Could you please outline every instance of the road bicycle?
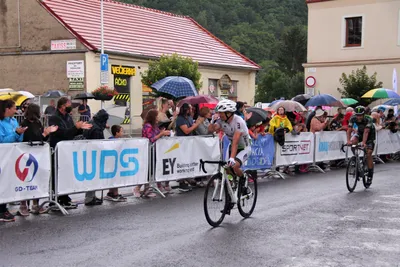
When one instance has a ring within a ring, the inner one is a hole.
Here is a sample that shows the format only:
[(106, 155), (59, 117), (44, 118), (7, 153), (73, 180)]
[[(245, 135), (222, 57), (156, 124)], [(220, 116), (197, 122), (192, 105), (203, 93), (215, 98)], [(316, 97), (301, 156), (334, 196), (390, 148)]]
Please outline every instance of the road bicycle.
[[(204, 173), (207, 173), (205, 169), (205, 164), (213, 164), (219, 166), (219, 172), (211, 177), (211, 178), (207, 184), (204, 196), (204, 209), (206, 220), (211, 226), (216, 227), (221, 224), (227, 214), (229, 215), (236, 203), (240, 214), (245, 218), (250, 217), (254, 210), (257, 200), (257, 180), (252, 177), (250, 173), (245, 173), (244, 178), (240, 179), (235, 175), (233, 169), (224, 161), (206, 161), (200, 160), (200, 166)], [(223, 171), (221, 173), (221, 166)]]
[(368, 182), (368, 168), (366, 160), (367, 159), (366, 154), (366, 150), (364, 146), (358, 145), (342, 145), (341, 151), (345, 152), (344, 147), (351, 147), (354, 155), (350, 158), (347, 165), (346, 176), (346, 182), (347, 188), (351, 193), (355, 190), (357, 183), (360, 179), (362, 177), (364, 187), (367, 189), (369, 188), (372, 182)]

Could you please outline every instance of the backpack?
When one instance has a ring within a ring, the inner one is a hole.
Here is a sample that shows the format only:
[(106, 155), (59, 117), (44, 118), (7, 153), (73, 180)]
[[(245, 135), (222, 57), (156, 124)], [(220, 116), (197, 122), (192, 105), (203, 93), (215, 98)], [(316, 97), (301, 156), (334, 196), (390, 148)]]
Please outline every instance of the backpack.
[(285, 142), (285, 129), (282, 127), (280, 127), (276, 129), (274, 135), (274, 140), (281, 146), (283, 146)]

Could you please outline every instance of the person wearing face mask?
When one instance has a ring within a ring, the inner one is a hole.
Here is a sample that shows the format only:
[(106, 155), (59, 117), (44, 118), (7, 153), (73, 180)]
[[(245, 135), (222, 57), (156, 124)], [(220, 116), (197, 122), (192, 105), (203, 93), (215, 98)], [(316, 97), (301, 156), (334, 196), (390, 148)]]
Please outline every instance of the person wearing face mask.
[(271, 119), (269, 128), (269, 132), (270, 134), (274, 134), (277, 128), (284, 128), (286, 133), (289, 132), (291, 132), (293, 129), (292, 125), (290, 122), (290, 121), (286, 115), (286, 111), (285, 110), (282, 106), (277, 109), (277, 114)]
[[(69, 140), (73, 140), (77, 136), (82, 134), (83, 130), (87, 130), (91, 129), (92, 125), (87, 122), (79, 121), (75, 123), (74, 122), (70, 114), (72, 110), (72, 106), (71, 100), (66, 97), (63, 97), (58, 100), (57, 105), (57, 109), (54, 115), (49, 118), (49, 125), (59, 126), (56, 132), (50, 134), (49, 144), (54, 150), (58, 142)], [(67, 195), (58, 197), (58, 202), (66, 208), (75, 208), (78, 206), (76, 204), (71, 202), (71, 198)], [(52, 168), (52, 173), (53, 189), (54, 187), (54, 168)], [(54, 157), (52, 157), (52, 166), (54, 166)]]

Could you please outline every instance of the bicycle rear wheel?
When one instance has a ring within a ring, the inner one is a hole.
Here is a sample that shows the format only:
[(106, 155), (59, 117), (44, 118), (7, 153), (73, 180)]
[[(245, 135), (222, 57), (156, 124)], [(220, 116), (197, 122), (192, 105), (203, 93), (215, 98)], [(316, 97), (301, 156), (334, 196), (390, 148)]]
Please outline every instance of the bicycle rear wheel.
[(346, 181), (347, 189), (350, 191), (348, 192), (353, 192), (356, 187), (359, 173), (358, 172), (358, 163), (356, 159), (357, 158), (353, 156), (349, 161), (347, 166), (346, 175)]
[[(212, 176), (207, 185), (204, 196), (204, 211), (207, 222), (212, 226), (215, 227), (219, 226), (222, 222), (226, 214), (228, 207), (228, 196), (226, 184), (222, 184), (222, 175), (223, 174), (219, 173), (213, 176)], [(221, 188), (222, 190), (222, 197), (221, 194)]]
[(240, 179), (239, 183), (238, 194), (238, 200), (237, 204), (239, 212), (240, 213), (242, 217), (246, 218), (250, 217), (254, 210), (256, 205), (257, 199), (258, 190), (257, 185), (257, 179), (253, 177), (250, 173), (247, 173), (247, 182), (246, 184), (246, 179)]

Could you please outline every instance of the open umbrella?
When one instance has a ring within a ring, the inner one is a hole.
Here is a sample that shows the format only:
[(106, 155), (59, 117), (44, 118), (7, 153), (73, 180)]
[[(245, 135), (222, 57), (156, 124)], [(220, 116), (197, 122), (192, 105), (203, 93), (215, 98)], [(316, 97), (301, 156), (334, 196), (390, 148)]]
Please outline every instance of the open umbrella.
[(369, 91), (362, 96), (362, 98), (400, 98), (400, 97), (397, 93), (392, 90), (383, 88), (379, 88), (377, 89), (373, 89)]
[(341, 101), (342, 102), (346, 105), (348, 106), (357, 104), (358, 102), (358, 101), (352, 98), (342, 98)]
[(252, 126), (256, 125), (256, 124), (266, 120), (268, 114), (269, 113), (261, 108), (257, 108), (253, 107), (251, 108), (247, 108), (246, 111), (247, 113), (251, 113), (252, 114), (250, 118), (246, 121), (247, 125)]
[(197, 89), (195, 87), (193, 83), (190, 79), (184, 77), (178, 76), (169, 76), (162, 79), (151, 85), (151, 87), (159, 92), (163, 93), (168, 94), (176, 98), (179, 98), (198, 95)]
[(20, 105), (28, 99), (26, 96), (25, 96), (17, 92), (10, 92), (8, 93), (1, 93), (0, 96), (0, 100), (13, 100), (15, 102), (16, 106), (22, 106)]
[(394, 98), (396, 99), (392, 99), (387, 101), (382, 104), (384, 105), (392, 106), (396, 106), (400, 105), (400, 99), (398, 98)]
[(44, 98), (60, 98), (64, 96), (65, 96), (67, 95), (63, 92), (59, 90), (50, 90), (41, 96)]
[(307, 94), (302, 94), (298, 95), (292, 98), (291, 100), (294, 101), (301, 103), (303, 106), (311, 97), (311, 96)]
[(306, 109), (303, 105), (298, 102), (290, 100), (283, 100), (285, 101), (281, 101), (277, 102), (271, 106), (270, 107), (276, 111), (279, 107), (284, 107), (287, 112), (292, 112), (296, 111), (297, 112), (301, 112), (306, 111)]
[(88, 92), (84, 92), (86, 93), (80, 93), (75, 96), (74, 99), (82, 99), (80, 100), (87, 99), (93, 99), (95, 98), (93, 94)]
[(320, 94), (311, 98), (305, 105), (306, 107), (311, 106), (323, 106), (340, 107), (344, 107), (344, 104), (340, 101), (331, 95), (329, 94)]
[(187, 97), (183, 99), (180, 101), (179, 102), (177, 106), (180, 107), (185, 103), (192, 105), (199, 104), (218, 104), (219, 100), (216, 98), (212, 96), (206, 95), (200, 95), (196, 96), (193, 96)]
[(268, 106), (268, 107), (272, 107), (273, 105), (282, 101), (285, 101), (280, 99), (279, 100), (275, 100), (271, 102)]

